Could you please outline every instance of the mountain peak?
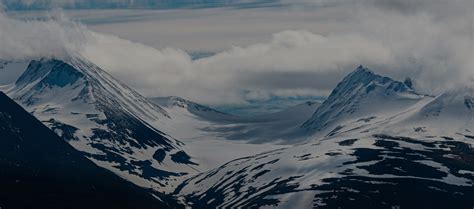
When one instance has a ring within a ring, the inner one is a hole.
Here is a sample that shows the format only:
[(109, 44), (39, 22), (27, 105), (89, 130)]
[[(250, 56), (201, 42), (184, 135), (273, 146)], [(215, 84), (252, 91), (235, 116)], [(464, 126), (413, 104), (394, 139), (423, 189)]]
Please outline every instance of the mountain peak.
[(360, 65), (353, 71), (357, 72), (358, 71), (370, 73), (373, 73), (370, 69), (362, 65)]
[[(62, 87), (65, 82), (71, 79), (61, 79), (61, 75), (62, 76), (70, 77), (67, 75), (73, 74), (74, 69), (69, 68), (67, 64), (62, 61), (55, 59), (49, 59), (43, 58), (38, 61), (36, 60), (31, 60), (27, 67), (25, 72), (17, 79), (16, 84), (18, 86), (24, 86), (48, 77), (49, 82), (53, 82), (53, 80), (57, 80)], [(54, 71), (53, 75), (48, 75)], [(51, 76), (55, 76), (57, 78), (52, 78)]]
[(418, 94), (405, 83), (386, 77), (376, 74), (369, 69), (361, 65), (343, 79), (332, 92), (328, 98), (316, 111), (313, 115), (310, 120), (306, 121), (301, 127), (317, 130), (321, 130), (340, 120), (355, 117), (360, 114), (373, 113), (376, 109), (381, 109), (374, 106), (383, 106), (387, 109), (394, 107), (398, 108), (406, 103), (398, 101), (409, 101), (409, 103), (417, 101), (422, 95)]
[(398, 92), (403, 92), (408, 91), (415, 92), (412, 88), (411, 82), (402, 82), (394, 80), (388, 77), (382, 76), (375, 73), (367, 67), (361, 65), (345, 77), (343, 79), (331, 93), (335, 93), (343, 91), (352, 91), (361, 87), (365, 87), (366, 93), (373, 91), (377, 87), (385, 86), (385, 93), (390, 93), (391, 91)]
[[(373, 80), (381, 79), (385, 79), (381, 76), (376, 74), (371, 70), (368, 68), (361, 65), (358, 67), (345, 77), (340, 84), (347, 83), (353, 84), (360, 83), (367, 83)], [(385, 78), (387, 79), (389, 79), (390, 78)]]
[(349, 75), (354, 74), (358, 74), (371, 75), (375, 75), (375, 73), (373, 71), (366, 67), (362, 65), (360, 65)]

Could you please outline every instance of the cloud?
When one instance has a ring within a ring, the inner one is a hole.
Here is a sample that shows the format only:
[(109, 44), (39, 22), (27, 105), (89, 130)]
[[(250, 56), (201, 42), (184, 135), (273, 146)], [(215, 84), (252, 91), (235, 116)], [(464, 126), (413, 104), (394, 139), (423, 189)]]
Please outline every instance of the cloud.
[[(81, 53), (88, 58), (147, 95), (177, 95), (192, 99), (196, 101), (214, 104), (241, 103), (249, 99), (257, 99), (257, 94), (262, 100), (273, 95), (284, 95), (277, 92), (285, 92), (285, 97), (290, 90), (294, 96), (327, 95), (329, 90), (334, 86), (336, 79), (340, 79), (346, 72), (361, 63), (381, 64), (388, 61), (390, 54), (383, 46), (359, 36), (349, 35), (326, 37), (305, 31), (286, 31), (275, 34), (270, 42), (251, 45), (246, 47), (236, 47), (207, 58), (193, 60), (183, 51), (170, 48), (157, 50), (147, 46), (126, 41), (113, 37), (94, 34), (94, 41), (88, 43)], [(119, 57), (123, 61), (117, 61)]]
[[(399, 79), (411, 76), (420, 90), (432, 93), (436, 93), (460, 83), (471, 82), (474, 76), (473, 64), (473, 29), (471, 13), (463, 10), (463, 5), (469, 5), (468, 1), (457, 1), (456, 5), (446, 4), (442, 5), (447, 12), (438, 12), (439, 6), (428, 5), (420, 3), (415, 11), (407, 11), (396, 3), (365, 3), (363, 7), (347, 4), (332, 6), (313, 16), (314, 11), (296, 9), (294, 13), (299, 21), (310, 17), (314, 18), (297, 27), (301, 30), (285, 30), (256, 43), (228, 48), (210, 57), (194, 60), (185, 51), (170, 47), (158, 49), (142, 44), (122, 39), (116, 36), (95, 32), (82, 25), (61, 17), (54, 17), (47, 21), (26, 21), (14, 20), (4, 15), (0, 16), (0, 58), (32, 58), (46, 56), (63, 56), (69, 52), (79, 53), (105, 69), (121, 80), (148, 96), (160, 96), (177, 95), (202, 103), (215, 105), (234, 104), (244, 104), (251, 100), (265, 100), (276, 97), (303, 97), (327, 95), (342, 77), (361, 63), (380, 73)], [(286, 18), (290, 16), (285, 8), (279, 8), (283, 10), (253, 10), (231, 11), (244, 16), (257, 17), (263, 12), (271, 17), (257, 27), (276, 25), (281, 19), (280, 15)], [(212, 17), (206, 16), (206, 21), (211, 20), (213, 27), (217, 28), (230, 20), (223, 16)], [(251, 32), (258, 27), (247, 28), (234, 22), (233, 28), (244, 33)], [(203, 40), (202, 37), (210, 34), (191, 33), (185, 40)], [(168, 30), (172, 27), (178, 30), (183, 27), (170, 24)], [(191, 21), (187, 23), (192, 27), (195, 22)], [(280, 24), (277, 28), (285, 27)]]
[(61, 57), (69, 51), (80, 51), (83, 46), (87, 41), (90, 33), (85, 27), (80, 24), (69, 21), (63, 16), (58, 14), (47, 21), (22, 21), (9, 18), (2, 13), (0, 13), (0, 55), (2, 59), (27, 59), (41, 57)]

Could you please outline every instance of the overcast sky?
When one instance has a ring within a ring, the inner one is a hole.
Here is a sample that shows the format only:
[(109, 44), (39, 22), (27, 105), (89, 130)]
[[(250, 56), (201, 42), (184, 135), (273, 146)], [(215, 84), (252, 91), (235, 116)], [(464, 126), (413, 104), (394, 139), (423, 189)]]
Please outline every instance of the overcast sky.
[[(327, 95), (343, 76), (361, 64), (370, 67), (375, 71), (399, 79), (412, 77), (420, 91), (436, 94), (461, 83), (471, 82), (474, 76), (473, 21), (473, 0), (347, 0), (341, 1), (309, 0), (289, 1), (282, 0), (283, 7), (186, 9), (172, 10), (88, 10), (57, 12), (9, 12), (0, 16), (0, 59), (38, 58), (44, 56), (60, 57), (72, 52), (86, 57), (118, 78), (148, 96), (161, 96), (178, 95), (204, 104), (219, 105), (230, 104), (237, 105), (256, 100), (267, 100), (271, 98), (314, 97)], [(206, 58), (192, 60), (188, 52), (212, 52), (217, 54)], [(41, 17), (40, 21), (24, 20)]]

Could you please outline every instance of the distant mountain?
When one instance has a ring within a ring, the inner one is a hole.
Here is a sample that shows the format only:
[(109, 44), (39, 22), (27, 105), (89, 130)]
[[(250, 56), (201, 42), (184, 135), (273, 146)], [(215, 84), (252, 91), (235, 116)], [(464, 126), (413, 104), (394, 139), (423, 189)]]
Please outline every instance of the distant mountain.
[(182, 147), (183, 143), (158, 130), (152, 123), (163, 123), (170, 118), (169, 114), (161, 107), (150, 102), (145, 98), (108, 74), (97, 66), (80, 57), (71, 57), (65, 60), (49, 59), (43, 59), (39, 61), (31, 61), (26, 70), (19, 78), (14, 85), (7, 90), (8, 95), (30, 112), (47, 126), (68, 142), (75, 148), (82, 152), (96, 163), (141, 186), (154, 188), (159, 191), (169, 190), (176, 179), (197, 171), (194, 167), (198, 166), (191, 158)]
[[(175, 108), (183, 110), (204, 120), (212, 120), (210, 121), (219, 120), (225, 120), (233, 117), (232, 115), (218, 111), (207, 106), (202, 105), (182, 98), (174, 96), (168, 97), (161, 97), (149, 98), (150, 101), (166, 109), (169, 113)], [(180, 113), (175, 113), (175, 115)]]
[(406, 208), (472, 208), (474, 204), (474, 140), (474, 111), (472, 107), (474, 94), (472, 86), (453, 90), (436, 97), (426, 96), (417, 93), (407, 85), (376, 74), (361, 66), (341, 81), (328, 99), (316, 111), (303, 127), (314, 132), (313, 138), (305, 143), (234, 160), (219, 167), (190, 178), (177, 187), (175, 195), (184, 196), (187, 202), (195, 207), (230, 208), (373, 208), (381, 209)]
[[(18, 208), (69, 208), (73, 209), (94, 208), (100, 209), (107, 208), (128, 208), (133, 209), (170, 208), (174, 205), (166, 205), (157, 198), (152, 196), (153, 191), (140, 188), (108, 171), (97, 166), (55, 134), (4, 94), (0, 92), (0, 203), (0, 207), (13, 209)], [(174, 204), (168, 200), (166, 204)]]

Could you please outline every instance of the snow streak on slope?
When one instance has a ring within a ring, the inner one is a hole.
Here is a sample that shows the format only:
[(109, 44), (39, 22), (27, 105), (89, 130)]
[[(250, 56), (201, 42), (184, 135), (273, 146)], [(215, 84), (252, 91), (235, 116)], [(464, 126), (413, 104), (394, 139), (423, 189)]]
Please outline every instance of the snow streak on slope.
[[(472, 208), (474, 204), (474, 171), (473, 126), (474, 110), (471, 105), (474, 94), (472, 87), (449, 92), (437, 97), (424, 97), (414, 92), (405, 85), (374, 74), (360, 67), (340, 83), (337, 88), (347, 87), (346, 91), (336, 89), (328, 100), (313, 115), (327, 120), (321, 123), (313, 118), (314, 123), (307, 123), (307, 127), (325, 128), (319, 125), (335, 121), (344, 123), (344, 127), (321, 137), (316, 137), (306, 143), (235, 160), (210, 171), (198, 175), (182, 183), (174, 193), (178, 195), (184, 195), (188, 204), (196, 208), (206, 207), (219, 208), (389, 208), (396, 206), (403, 208)], [(335, 112), (329, 111), (328, 105), (334, 107)], [(343, 96), (349, 96), (356, 101), (351, 101)], [(371, 117), (376, 113), (377, 120)], [(333, 96), (340, 93), (341, 98)], [(386, 101), (377, 100), (385, 97)], [(361, 73), (365, 76), (354, 76)]]
[(32, 61), (24, 73), (8, 91), (9, 96), (15, 100), (77, 149), (83, 152), (96, 163), (141, 186), (152, 187), (160, 191), (169, 190), (176, 182), (176, 178), (195, 172), (196, 163), (192, 162), (190, 158), (182, 148), (182, 143), (166, 135), (150, 125), (145, 121), (154, 121), (161, 119), (169, 118), (168, 114), (160, 107), (150, 102), (133, 90), (127, 87), (93, 64), (83, 59), (72, 57), (67, 60), (44, 59), (39, 61)]

